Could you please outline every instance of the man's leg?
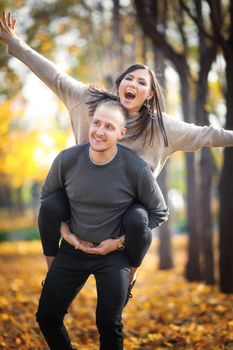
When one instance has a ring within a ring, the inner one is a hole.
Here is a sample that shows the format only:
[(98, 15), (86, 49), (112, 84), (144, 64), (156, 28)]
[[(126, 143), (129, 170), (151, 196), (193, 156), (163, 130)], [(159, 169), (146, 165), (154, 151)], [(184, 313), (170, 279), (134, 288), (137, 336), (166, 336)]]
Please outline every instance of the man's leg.
[(124, 251), (118, 251), (101, 257), (99, 262), (96, 266), (94, 273), (96, 279), (97, 289), (97, 298), (96, 321), (100, 336), (100, 350), (123, 350), (123, 326), (121, 317), (127, 294), (129, 279), (129, 264), (128, 259)]
[(82, 267), (84, 265), (82, 259), (79, 259), (79, 254), (58, 253), (58, 254), (54, 260), (46, 278), (40, 298), (39, 305), (36, 317), (42, 333), (51, 350), (68, 350), (73, 349), (67, 332), (63, 322), (64, 317), (70, 304), (85, 283), (89, 275)]

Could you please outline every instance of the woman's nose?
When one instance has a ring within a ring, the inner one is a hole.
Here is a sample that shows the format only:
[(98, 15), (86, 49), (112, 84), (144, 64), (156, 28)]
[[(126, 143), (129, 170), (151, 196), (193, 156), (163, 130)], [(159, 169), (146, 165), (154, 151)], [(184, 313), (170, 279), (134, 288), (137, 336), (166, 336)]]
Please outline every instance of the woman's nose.
[(128, 86), (131, 88), (135, 89), (136, 87), (136, 83), (133, 79), (132, 82), (131, 80)]
[(134, 79), (132, 80), (129, 81), (129, 86), (135, 86), (135, 80)]

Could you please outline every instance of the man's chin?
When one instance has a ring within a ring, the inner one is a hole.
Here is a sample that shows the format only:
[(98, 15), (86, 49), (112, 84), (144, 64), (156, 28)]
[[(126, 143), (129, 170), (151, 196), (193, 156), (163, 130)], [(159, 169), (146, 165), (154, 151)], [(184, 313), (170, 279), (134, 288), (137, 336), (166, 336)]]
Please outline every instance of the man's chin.
[(95, 152), (102, 152), (106, 151), (106, 148), (97, 147), (90, 145), (91, 150)]

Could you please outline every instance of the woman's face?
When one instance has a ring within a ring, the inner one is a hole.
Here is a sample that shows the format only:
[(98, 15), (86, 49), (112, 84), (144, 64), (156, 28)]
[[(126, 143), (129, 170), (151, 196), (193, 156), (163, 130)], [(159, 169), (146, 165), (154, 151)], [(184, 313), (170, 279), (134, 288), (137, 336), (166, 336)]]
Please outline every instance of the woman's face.
[(149, 71), (145, 69), (138, 69), (129, 73), (123, 78), (119, 86), (118, 92), (120, 100), (122, 104), (130, 113), (139, 111), (146, 99), (150, 99), (153, 95), (153, 91), (151, 89), (151, 77)]

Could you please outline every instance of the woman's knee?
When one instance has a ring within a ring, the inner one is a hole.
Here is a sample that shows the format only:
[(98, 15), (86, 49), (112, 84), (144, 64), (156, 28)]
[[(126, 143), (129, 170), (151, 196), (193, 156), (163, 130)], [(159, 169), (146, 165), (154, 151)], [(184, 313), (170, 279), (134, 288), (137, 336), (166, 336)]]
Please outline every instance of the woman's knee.
[(148, 214), (146, 210), (142, 205), (138, 204), (135, 204), (128, 208), (123, 217), (122, 223), (123, 225), (123, 229), (127, 231), (127, 230), (131, 230), (139, 232), (144, 231), (142, 232), (146, 232), (148, 229), (149, 220), (148, 219)]

